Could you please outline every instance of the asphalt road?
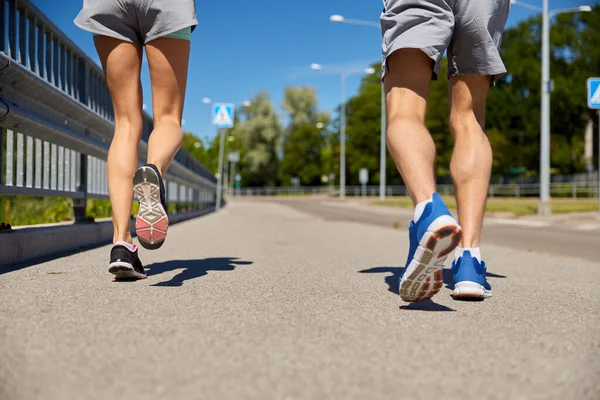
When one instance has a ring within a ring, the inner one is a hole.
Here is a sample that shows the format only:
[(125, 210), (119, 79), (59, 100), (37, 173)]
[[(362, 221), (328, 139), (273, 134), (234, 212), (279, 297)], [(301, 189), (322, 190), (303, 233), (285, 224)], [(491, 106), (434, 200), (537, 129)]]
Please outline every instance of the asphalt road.
[[(600, 263), (600, 219), (591, 217), (586, 219), (563, 220), (551, 218), (546, 219), (534, 217), (517, 219), (489, 218), (485, 221), (482, 240), (482, 247), (484, 251), (487, 244), (491, 244), (535, 253), (578, 258)], [(313, 215), (328, 221), (340, 221), (353, 222), (397, 229), (406, 232), (412, 215), (412, 210), (384, 206), (376, 207), (362, 204), (356, 201), (342, 202), (335, 200), (311, 199), (286, 199), (276, 201), (280, 204), (291, 207), (299, 211)]]
[[(536, 252), (490, 244), (484, 248), (495, 296), (483, 302), (456, 302), (446, 287), (430, 302), (407, 305), (395, 293), (407, 246), (405, 229), (350, 220), (332, 212), (328, 220), (315, 214), (318, 207), (342, 208), (338, 205), (310, 205), (308, 211), (290, 203), (235, 201), (219, 213), (173, 226), (162, 250), (141, 253), (150, 275), (146, 281), (113, 283), (107, 271), (108, 246), (0, 274), (0, 400), (43, 399), (427, 399), (600, 399), (600, 267), (595, 260), (547, 252)], [(443, 275), (448, 288), (452, 286), (450, 274)]]

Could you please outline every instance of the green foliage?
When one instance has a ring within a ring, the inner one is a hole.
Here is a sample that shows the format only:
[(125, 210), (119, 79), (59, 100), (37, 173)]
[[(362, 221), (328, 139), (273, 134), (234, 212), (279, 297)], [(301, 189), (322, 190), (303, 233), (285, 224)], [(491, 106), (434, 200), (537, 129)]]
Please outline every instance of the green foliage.
[[(590, 119), (595, 119), (594, 113), (587, 108), (585, 82), (588, 77), (600, 75), (600, 37), (597, 33), (600, 29), (600, 5), (596, 5), (592, 13), (559, 14), (551, 28), (551, 77), (554, 82), (554, 90), (551, 95), (551, 164), (554, 171), (566, 174), (585, 171), (583, 159), (583, 137), (585, 126)], [(505, 166), (525, 166), (529, 169), (537, 171), (539, 167), (540, 109), (541, 89), (541, 19), (537, 17), (523, 21), (505, 32), (502, 47), (502, 56), (509, 73), (490, 91), (486, 124), (506, 136), (506, 140), (501, 148), (494, 148), (494, 156), (512, 164), (495, 164), (494, 173), (500, 173)]]
[[(347, 124), (346, 130), (347, 138), (346, 150), (347, 154), (346, 161), (347, 168), (346, 175), (348, 184), (353, 185), (359, 184), (359, 170), (366, 167), (369, 171), (370, 183), (374, 184), (379, 182), (379, 169), (381, 118), (381, 86), (379, 75), (374, 74), (364, 76), (358, 94), (347, 102), (346, 108)], [(380, 66), (374, 64), (373, 68), (380, 71)]]
[(208, 153), (202, 140), (190, 132), (184, 132), (183, 137), (182, 148), (188, 153), (197, 161), (205, 166), (209, 167), (210, 161)]
[(87, 204), (86, 211), (86, 215), (95, 219), (111, 217), (112, 213), (112, 208), (109, 200), (105, 199), (88, 199)]
[(296, 177), (300, 179), (300, 184), (312, 186), (320, 185), (321, 181), (322, 161), (322, 154), (321, 150), (324, 140), (319, 129), (315, 126), (311, 125), (304, 125), (291, 132), (286, 141), (285, 154), (281, 164), (282, 184), (289, 184), (292, 177)]
[(257, 94), (251, 101), (251, 105), (245, 110), (246, 121), (240, 123), (233, 133), (237, 143), (238, 139), (242, 148), (240, 168), (243, 186), (275, 186), (278, 182), (280, 161), (278, 155), (278, 151), (284, 131), (277, 114), (267, 92)]
[(317, 107), (316, 90), (313, 88), (305, 86), (299, 87), (286, 87), (284, 90), (284, 99), (281, 105), (284, 111), (288, 113), (290, 120), (287, 130), (289, 134), (299, 127), (316, 124), (319, 117)]
[(13, 195), (0, 197), (0, 222), (5, 222), (15, 226), (49, 223), (54, 223), (72, 219), (72, 204), (70, 199), (66, 198), (51, 197), (13, 196)]

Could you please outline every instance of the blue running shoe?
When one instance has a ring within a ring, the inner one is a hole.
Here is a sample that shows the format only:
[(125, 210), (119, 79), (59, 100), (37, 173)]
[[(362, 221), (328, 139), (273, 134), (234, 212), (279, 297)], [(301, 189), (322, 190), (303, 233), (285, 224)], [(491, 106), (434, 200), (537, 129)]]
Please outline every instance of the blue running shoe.
[(452, 296), (455, 298), (463, 298), (484, 299), (492, 296), (492, 290), (491, 286), (486, 279), (486, 266), (485, 262), (480, 262), (474, 257), (472, 257), (470, 251), (464, 251), (463, 255), (457, 260), (453, 261), (451, 268), (454, 276), (455, 286)]
[(403, 274), (400, 280), (400, 297), (407, 302), (416, 302), (428, 299), (440, 291), (443, 285), (442, 272), (442, 266), (447, 257), (458, 245), (462, 237), (462, 230), (445, 205), (439, 193), (434, 193), (431, 202), (427, 205), (418, 221), (411, 221), (409, 228), (410, 247), (407, 260)]

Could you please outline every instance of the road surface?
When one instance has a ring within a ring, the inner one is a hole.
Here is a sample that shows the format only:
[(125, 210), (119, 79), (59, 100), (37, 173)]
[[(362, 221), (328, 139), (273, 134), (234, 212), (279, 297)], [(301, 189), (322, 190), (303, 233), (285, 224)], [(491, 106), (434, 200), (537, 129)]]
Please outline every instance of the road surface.
[[(373, 209), (381, 224), (347, 217), (335, 211), (325, 213), (322, 208), (343, 209), (341, 205), (236, 200), (221, 212), (173, 226), (163, 249), (140, 254), (148, 269), (148, 280), (113, 283), (107, 271), (108, 246), (23, 268), (0, 270), (0, 399), (375, 399), (600, 399), (600, 265), (582, 252), (530, 251), (523, 245), (501, 247), (506, 225), (488, 225), (489, 245), (484, 246), (495, 297), (482, 302), (456, 302), (450, 296), (451, 276), (443, 275), (447, 286), (430, 302), (407, 305), (397, 295), (397, 280), (406, 255), (407, 241), (404, 227), (393, 229), (382, 210)], [(579, 244), (567, 242), (565, 246), (572, 250)]]

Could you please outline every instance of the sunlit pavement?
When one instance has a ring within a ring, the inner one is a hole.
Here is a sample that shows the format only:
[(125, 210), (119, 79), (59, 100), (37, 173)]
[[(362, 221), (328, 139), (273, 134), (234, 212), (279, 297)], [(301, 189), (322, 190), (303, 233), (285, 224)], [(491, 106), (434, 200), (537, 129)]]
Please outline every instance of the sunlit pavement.
[[(557, 243), (572, 238), (562, 256), (559, 243), (539, 248), (540, 235), (559, 235), (562, 229), (526, 227), (501, 224), (486, 226), (487, 245), (483, 248), (495, 297), (482, 302), (456, 302), (450, 297), (451, 273), (444, 273), (446, 286), (430, 303), (404, 304), (395, 292), (408, 247), (403, 214), (399, 213), (395, 230), (394, 217), (378, 211), (352, 218), (360, 208), (332, 206), (318, 199), (289, 202), (235, 200), (219, 213), (173, 226), (166, 243), (160, 250), (140, 254), (150, 276), (145, 281), (114, 283), (107, 271), (109, 246), (0, 274), (0, 399), (350, 399), (429, 399), (556, 398), (597, 399), (600, 395), (600, 265), (591, 252), (600, 255), (596, 231), (590, 230), (563, 236)], [(596, 248), (578, 251), (589, 245), (579, 237), (590, 237)], [(515, 236), (521, 245), (513, 245), (505, 236)]]

